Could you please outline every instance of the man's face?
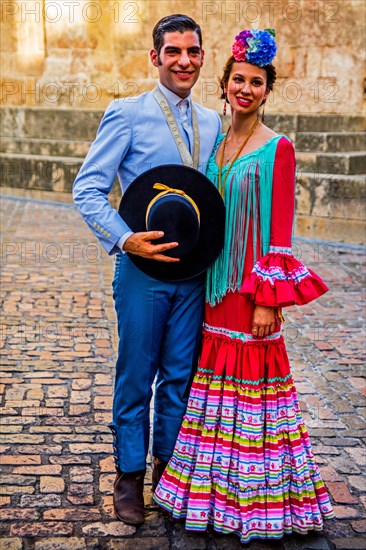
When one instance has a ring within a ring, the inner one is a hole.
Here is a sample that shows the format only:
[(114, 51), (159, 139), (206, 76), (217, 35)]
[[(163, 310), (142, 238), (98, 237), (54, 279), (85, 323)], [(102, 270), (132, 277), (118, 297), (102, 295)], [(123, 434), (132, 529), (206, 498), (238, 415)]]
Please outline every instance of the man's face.
[(150, 55), (153, 65), (158, 68), (160, 82), (167, 88), (179, 96), (183, 98), (187, 97), (198, 78), (203, 61), (204, 53), (199, 44), (199, 38), (196, 32), (190, 31), (186, 31), (182, 33), (178, 32), (169, 32), (164, 34), (164, 43), (159, 56), (156, 50), (151, 50)]

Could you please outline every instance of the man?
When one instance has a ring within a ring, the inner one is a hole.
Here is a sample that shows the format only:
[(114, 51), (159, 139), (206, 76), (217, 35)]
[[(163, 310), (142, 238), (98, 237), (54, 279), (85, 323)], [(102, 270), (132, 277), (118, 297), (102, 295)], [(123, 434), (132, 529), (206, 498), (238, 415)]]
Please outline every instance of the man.
[(117, 212), (110, 207), (107, 197), (117, 173), (123, 190), (140, 174), (153, 167), (166, 164), (188, 164), (203, 172), (221, 127), (218, 114), (191, 102), (191, 90), (199, 76), (204, 57), (200, 27), (189, 17), (177, 13), (159, 20), (153, 31), (154, 48), (150, 52), (151, 63), (158, 69), (159, 79), (156, 91), (142, 94), (133, 100), (115, 100), (109, 106), (101, 123), (95, 140), (74, 185), (74, 200), (86, 222), (109, 254), (117, 253), (116, 267), (113, 288), (120, 340), (116, 370), (112, 426), (117, 473), (114, 491), (114, 504), (117, 517), (126, 523), (137, 525), (144, 521), (143, 485), (149, 442), (149, 409), (154, 379), (157, 375), (153, 431), (153, 488), (155, 487), (171, 455), (185, 410), (192, 375), (196, 365), (201, 329), (203, 302), (203, 276), (180, 282), (164, 282), (150, 277), (137, 268), (125, 252), (161, 262), (178, 262), (179, 259), (163, 255), (165, 251), (176, 247), (178, 243), (153, 244), (163, 234), (158, 231), (133, 233)]

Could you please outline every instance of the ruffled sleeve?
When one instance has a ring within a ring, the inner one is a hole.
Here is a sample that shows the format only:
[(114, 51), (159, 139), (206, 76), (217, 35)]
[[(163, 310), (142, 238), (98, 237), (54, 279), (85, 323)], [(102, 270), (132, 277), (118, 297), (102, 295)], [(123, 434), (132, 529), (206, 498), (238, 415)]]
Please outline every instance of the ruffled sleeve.
[(296, 304), (303, 305), (308, 303), (317, 298), (328, 291), (328, 287), (317, 274), (307, 267), (293, 256), (290, 248), (279, 247), (271, 246), (269, 252), (256, 263), (250, 275), (245, 278), (241, 290), (241, 292), (258, 305), (277, 307), (283, 307)]
[(255, 263), (253, 271), (244, 278), (240, 292), (258, 305), (277, 307), (306, 304), (317, 298), (328, 291), (328, 287), (317, 274), (295, 258), (292, 254), (291, 243), (292, 229), (294, 216), (295, 190), (295, 153), (292, 143), (286, 138), (281, 138), (278, 143), (273, 170), (273, 180), (270, 247), (268, 253)]

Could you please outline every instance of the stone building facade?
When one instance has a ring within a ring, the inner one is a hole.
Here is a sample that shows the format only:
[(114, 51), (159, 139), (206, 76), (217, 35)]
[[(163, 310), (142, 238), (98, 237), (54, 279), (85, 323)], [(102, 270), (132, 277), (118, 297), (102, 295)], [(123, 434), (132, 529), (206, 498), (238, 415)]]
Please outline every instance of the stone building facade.
[[(269, 126), (293, 140), (297, 151), (296, 234), (307, 237), (358, 244), (365, 243), (365, 119), (364, 114), (365, 0), (0, 0), (1, 36), (1, 106), (2, 130), (0, 183), (10, 194), (22, 188), (34, 193), (47, 191), (61, 193), (69, 201), (73, 181), (94, 136), (104, 109), (117, 96), (133, 102), (138, 94), (153, 88), (158, 73), (150, 63), (151, 33), (155, 21), (170, 13), (179, 12), (190, 14), (202, 26), (206, 61), (193, 94), (195, 100), (220, 112), (223, 106), (219, 96), (218, 78), (227, 59), (235, 35), (244, 28), (275, 28), (279, 52), (275, 60), (278, 79), (266, 105)], [(118, 203), (119, 189), (116, 185), (114, 199)]]
[(206, 105), (219, 110), (217, 78), (230, 52), (230, 47), (236, 33), (244, 28), (275, 28), (277, 33), (278, 51), (276, 62), (278, 77), (275, 91), (268, 103), (268, 111), (279, 113), (337, 113), (354, 115), (361, 113), (364, 105), (364, 66), (365, 12), (366, 4), (363, 0), (89, 0), (1, 0), (1, 104), (6, 105), (80, 108), (104, 108), (113, 97), (132, 97), (152, 87), (156, 73), (149, 60), (152, 26), (159, 18), (169, 13), (182, 12), (193, 16), (203, 29), (206, 58), (201, 78), (194, 91), (195, 98)]

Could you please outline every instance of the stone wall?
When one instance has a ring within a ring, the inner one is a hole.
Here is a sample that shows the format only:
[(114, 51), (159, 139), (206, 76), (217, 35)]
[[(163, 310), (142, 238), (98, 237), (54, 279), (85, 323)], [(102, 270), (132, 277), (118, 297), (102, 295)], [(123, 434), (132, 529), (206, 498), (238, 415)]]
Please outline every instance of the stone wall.
[(196, 86), (194, 94), (197, 100), (217, 110), (222, 109), (217, 96), (217, 78), (228, 55), (234, 35), (243, 28), (261, 28), (272, 27), (276, 28), (279, 50), (276, 62), (279, 76), (275, 91), (267, 105), (269, 112), (358, 114), (362, 112), (364, 101), (364, 76), (365, 0), (210, 0), (1, 0), (1, 101), (3, 105), (81, 108), (104, 108), (113, 97), (136, 95), (152, 87), (157, 74), (149, 60), (152, 27), (157, 20), (168, 13), (181, 12), (192, 15), (203, 28), (206, 57), (201, 79)]
[[(288, 135), (295, 145), (297, 153), (296, 202), (296, 235), (338, 242), (365, 244), (365, 212), (364, 208), (365, 186), (365, 133), (361, 131), (365, 124), (365, 118), (336, 115), (300, 115), (278, 114), (268, 116), (268, 125), (276, 131)], [(4, 186), (2, 192), (11, 194), (22, 189), (32, 192), (44, 191), (58, 194), (62, 192), (68, 201), (73, 182), (94, 137), (103, 111), (88, 109), (47, 109), (43, 108), (1, 107), (0, 114), (2, 132), (0, 170), (0, 185)], [(112, 205), (117, 208), (121, 194), (118, 182), (110, 195)], [(349, 128), (348, 132), (339, 132), (337, 128)], [(226, 128), (229, 120), (223, 120), (223, 124)]]
[[(266, 105), (269, 126), (291, 138), (297, 148), (297, 235), (360, 244), (365, 242), (364, 196), (365, 190), (365, 119), (362, 115), (364, 108), (365, 0), (29, 0), (0, 0), (1, 32), (0, 36), (2, 141), (1, 145), (0, 182), (10, 192), (21, 190), (70, 194), (72, 183), (93, 138), (103, 110), (114, 97), (126, 97), (126, 101), (154, 86), (158, 71), (150, 64), (151, 32), (155, 22), (168, 13), (181, 12), (189, 14), (203, 27), (205, 60), (200, 79), (194, 88), (194, 99), (221, 112), (222, 106), (218, 97), (218, 77), (229, 54), (233, 38), (241, 29), (274, 27), (277, 33), (278, 53), (276, 60), (278, 79), (274, 91)], [(118, 200), (120, 191), (116, 188), (113, 200)]]

